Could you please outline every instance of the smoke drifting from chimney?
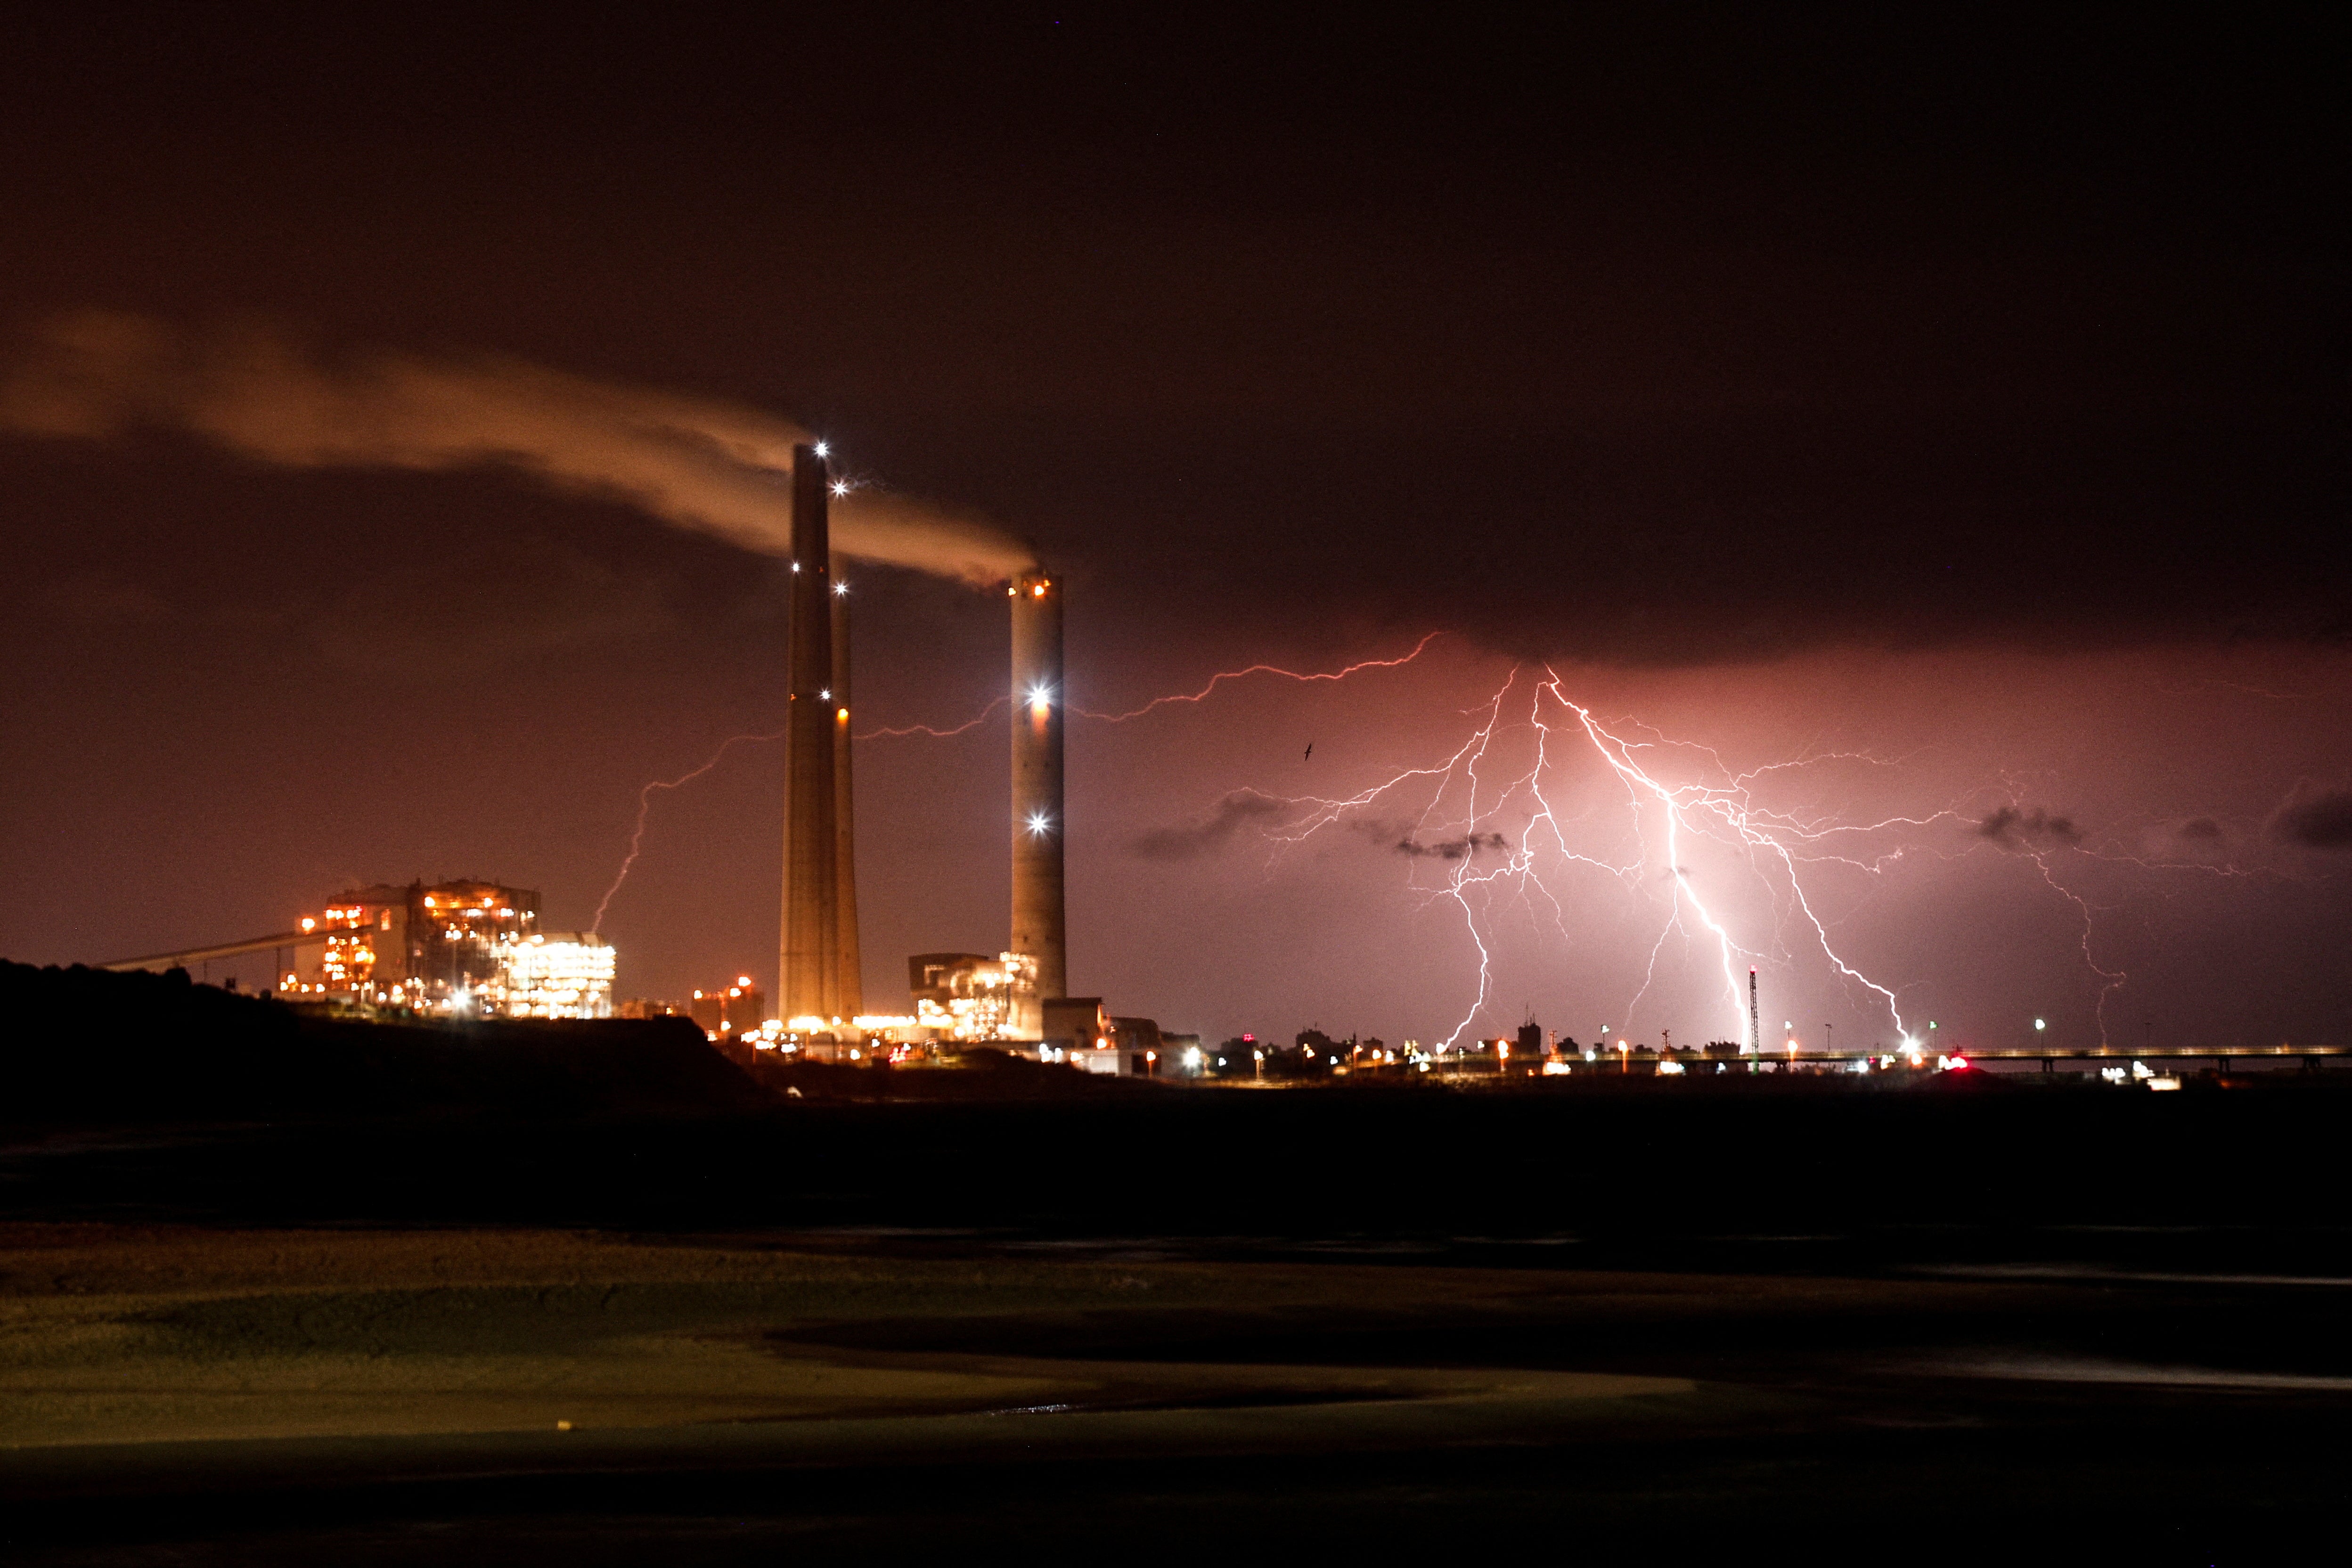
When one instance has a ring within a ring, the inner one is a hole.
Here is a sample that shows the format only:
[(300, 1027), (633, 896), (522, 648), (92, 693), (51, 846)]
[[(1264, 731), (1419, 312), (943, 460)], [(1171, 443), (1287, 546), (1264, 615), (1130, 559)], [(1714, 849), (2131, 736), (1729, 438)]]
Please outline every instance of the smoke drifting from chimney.
[[(108, 438), (142, 426), (187, 431), (247, 458), (289, 468), (390, 468), (427, 470), (503, 466), (560, 490), (621, 500), (667, 521), (772, 555), (790, 555), (792, 447), (814, 438), (789, 422), (741, 405), (590, 380), (508, 359), (438, 360), (380, 353), (329, 365), (268, 328), (247, 326), (192, 334), (137, 315), (84, 310), (48, 320), (0, 374), (0, 428), (54, 437)], [(1002, 582), (1034, 563), (1025, 547), (982, 521), (926, 503), (864, 489), (845, 500), (834, 520), (834, 544), (844, 554), (982, 584)]]

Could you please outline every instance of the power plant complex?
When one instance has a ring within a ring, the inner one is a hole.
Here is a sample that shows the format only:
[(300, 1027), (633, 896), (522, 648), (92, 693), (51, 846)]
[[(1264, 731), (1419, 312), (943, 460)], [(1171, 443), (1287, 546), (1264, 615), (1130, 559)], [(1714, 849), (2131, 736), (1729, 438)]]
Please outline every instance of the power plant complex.
[[(824, 446), (802, 443), (793, 449), (782, 900), (774, 1012), (761, 1017), (762, 994), (746, 975), (677, 1003), (637, 998), (616, 1005), (623, 1016), (688, 1015), (732, 1045), (822, 1059), (866, 1060), (914, 1048), (998, 1043), (1106, 1072), (1148, 1072), (1160, 1037), (1151, 1020), (1111, 1019), (1098, 997), (1069, 997), (1066, 953), (1063, 584), (1041, 569), (1018, 574), (1009, 582), (1011, 901), (1005, 947), (996, 953), (920, 953), (909, 958), (910, 1014), (868, 1013), (863, 986), (856, 864), (850, 605), (842, 566), (830, 548), (829, 501), (846, 489), (835, 480)], [(273, 951), (272, 989), (291, 1000), (432, 1016), (597, 1018), (614, 1016), (615, 951), (597, 933), (541, 931), (538, 892), (488, 881), (419, 882), (346, 889), (294, 929), (241, 942), (117, 962), (110, 969), (163, 968)]]

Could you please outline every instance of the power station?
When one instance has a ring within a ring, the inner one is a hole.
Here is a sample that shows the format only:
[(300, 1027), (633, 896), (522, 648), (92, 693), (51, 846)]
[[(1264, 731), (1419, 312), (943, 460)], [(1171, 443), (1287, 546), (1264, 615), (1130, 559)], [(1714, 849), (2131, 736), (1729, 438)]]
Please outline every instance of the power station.
[[(873, 1057), (876, 1045), (1019, 1043), (1098, 1071), (1141, 1071), (1159, 1038), (1149, 1020), (1112, 1020), (1098, 997), (1069, 997), (1066, 952), (1064, 637), (1064, 584), (1042, 568), (1017, 574), (1008, 585), (1010, 668), (1010, 903), (1006, 946), (992, 958), (978, 953), (919, 953), (911, 962), (915, 1011), (908, 1016), (869, 1016), (864, 1004), (856, 865), (851, 625), (848, 584), (830, 545), (829, 500), (842, 493), (822, 444), (793, 447), (782, 862), (775, 1017), (735, 1020), (721, 1002), (713, 1036), (853, 1062)], [(358, 890), (292, 932), (121, 963), (113, 967), (150, 967), (277, 949), (319, 956), (285, 973), (277, 989), (302, 1000), (372, 1008), (551, 1016), (608, 1016), (613, 1011), (614, 951), (593, 933), (551, 939), (536, 930), (537, 894), (485, 884), (425, 886)], [(642, 1016), (704, 1009), (637, 998), (624, 1010)], [(727, 993), (757, 1011), (748, 977)]]

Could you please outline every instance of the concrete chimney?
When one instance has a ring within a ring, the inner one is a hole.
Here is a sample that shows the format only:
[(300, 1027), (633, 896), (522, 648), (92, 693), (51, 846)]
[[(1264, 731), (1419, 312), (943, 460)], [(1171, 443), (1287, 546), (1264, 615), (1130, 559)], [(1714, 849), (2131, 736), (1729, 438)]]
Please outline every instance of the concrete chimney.
[(835, 807), (835, 1013), (850, 1019), (864, 1012), (856, 893), (851, 731), (852, 701), (850, 644), (850, 600), (845, 565), (837, 559), (833, 563), (831, 590), (831, 648), (833, 777)]
[(793, 551), (790, 603), (783, 898), (778, 994), (782, 1018), (845, 1016), (838, 1004), (838, 937), (836, 728), (832, 668), (835, 641), (827, 508), (828, 466), (809, 444), (793, 449)]
[(1044, 1001), (1067, 994), (1064, 881), (1064, 714), (1062, 586), (1058, 579), (1041, 572), (1014, 577), (1010, 590), (1012, 670), (1012, 901), (1009, 950), (1035, 962), (1035, 992), (1014, 1002), (1012, 1038), (1042, 1038)]

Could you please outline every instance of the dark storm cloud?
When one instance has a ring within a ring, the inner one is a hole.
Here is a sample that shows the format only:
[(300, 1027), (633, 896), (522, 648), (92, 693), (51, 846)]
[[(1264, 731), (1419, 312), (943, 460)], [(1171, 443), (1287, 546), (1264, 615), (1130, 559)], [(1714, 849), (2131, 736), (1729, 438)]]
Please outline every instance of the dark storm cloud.
[(2148, 823), (2137, 833), (2139, 854), (2154, 861), (2221, 867), (2234, 863), (2238, 843), (2244, 836), (2213, 816), (2200, 816), (2173, 821)]
[(1286, 812), (1286, 802), (1244, 788), (1225, 795), (1206, 817), (1193, 823), (1148, 831), (1132, 841), (1131, 852), (1140, 858), (1165, 861), (1179, 861), (1204, 858), (1223, 848), (1245, 827), (1266, 823)]
[(1499, 832), (1483, 834), (1473, 832), (1462, 838), (1425, 844), (1409, 836), (1394, 843), (1394, 852), (1414, 858), (1432, 858), (1453, 861), (1473, 858), (1481, 851), (1508, 853), (1508, 840)]
[(2273, 815), (2270, 827), (2276, 837), (2287, 843), (2329, 850), (2352, 850), (2352, 791), (2330, 789), (2315, 791), (2299, 791)]
[(2084, 834), (2069, 817), (2051, 815), (2039, 806), (2028, 813), (2012, 806), (2001, 806), (1977, 824), (1977, 834), (2003, 848), (2021, 852), (2042, 847), (2077, 846), (2083, 841)]
[[(560, 27), (517, 7), (244, 7), (0, 6), (0, 321), (93, 303), (182, 326), (264, 313), (333, 350), (304, 363), (345, 374), (344, 344), (386, 344), (428, 364), (519, 363), (792, 416), (905, 486), (1003, 518), (1070, 580), (1072, 686), (1115, 676), (1139, 700), (1257, 663), (1328, 670), (1444, 627), (1517, 652), (1642, 667), (1768, 660), (1824, 645), (1991, 647), (1848, 683), (1804, 666), (1735, 676), (1740, 711), (1638, 676), (1611, 703), (1791, 754), (1815, 725), (1903, 753), (1928, 724), (1957, 751), (1916, 777), (1935, 803), (2000, 777), (2039, 778), (2154, 859), (2314, 858), (2236, 800), (2255, 750), (2158, 742), (2176, 721), (2067, 689), (2079, 667), (2020, 677), (2015, 649), (2335, 635), (2344, 630), (2352, 204), (2332, 199), (2348, 112), (2336, 18), (1967, 8), (1525, 7), (1464, 21), (1402, 11), (1162, 7), (1139, 23), (1006, 8), (782, 7), (718, 20), (643, 6)], [(0, 931), (26, 957), (100, 956), (271, 928), (339, 874), (501, 864), (586, 920), (621, 857), (645, 780), (678, 777), (728, 734), (770, 731), (784, 663), (775, 563), (487, 462), (402, 471), (246, 463), (170, 412), (117, 440), (0, 438), (0, 510), (37, 625), (2, 651)], [(1475, 656), (1456, 653), (1257, 726), (1219, 696), (1118, 732), (1133, 789), (1089, 808), (1115, 852), (1072, 863), (1074, 898), (1117, 902), (1119, 868), (1238, 885), (1258, 922), (1100, 926), (1101, 986), (1238, 1027), (1268, 998), (1381, 984), (1437, 998), (1419, 944), (1383, 948), (1388, 915), (1252, 875), (1291, 817), (1219, 796), (1450, 752)], [(895, 991), (897, 953), (1002, 944), (1002, 720), (957, 742), (868, 745), (859, 762), (870, 988)], [(707, 779), (648, 837), (677, 875), (636, 873), (627, 984), (674, 995), (774, 954), (774, 752)], [(866, 721), (954, 725), (1003, 696), (1003, 610), (950, 585), (874, 571), (857, 628)], [(1958, 947), (1989, 1015), (2045, 1005), (2047, 979), (1951, 925), (1924, 891), (1871, 914), (1895, 950)], [(1394, 805), (1385, 832), (1324, 847), (1370, 880), (1439, 882), (1467, 867), (1399, 848), (1455, 835)], [(2215, 994), (2294, 993), (2334, 1029), (2326, 964), (2273, 942), (2284, 985), (2222, 972)], [(541, 572), (478, 547), (509, 535), (576, 540), (593, 570)], [(292, 616), (274, 637), (190, 634), (207, 601)], [(2152, 798), (2067, 772), (2098, 752), (2148, 758)], [(2206, 853), (2172, 833), (2188, 803), (2246, 814)], [(2341, 911), (2280, 902), (2277, 929), (2341, 946)], [(1394, 967), (1301, 961), (1310, 923), (1340, 951), (1402, 954)], [(523, 636), (477, 658), (463, 621), (512, 613)], [(2022, 819), (1979, 842), (1974, 822), (1933, 830), (1941, 850), (2021, 844)], [(2329, 726), (2300, 768), (2338, 784), (2347, 726)], [(1649, 957), (1598, 939), (1581, 990)], [(2218, 900), (2198, 921), (2220, 942), (2255, 930)], [(360, 668), (373, 639), (445, 646)]]
[(1866, 20), (1628, 7), (1436, 30), (1398, 17), (1179, 12), (1128, 22), (937, 13), (908, 26), (852, 8), (709, 28), (614, 16), (578, 30), (316, 7), (301, 26), (215, 23), (1, 18), (0, 139), (42, 152), (0, 168), (14, 247), (0, 309), (46, 310), (93, 297), (151, 311), (274, 310), (365, 341), (459, 342), (759, 401), (788, 372), (919, 489), (977, 500), (1103, 591), (1140, 639), (1165, 637), (1170, 613), (1263, 643), (1269, 622), (1465, 632), (1517, 653), (1655, 667), (1771, 659), (1822, 645), (2089, 647), (2345, 636), (2347, 388), (2352, 325), (2336, 268), (2352, 207), (2318, 200), (2345, 130), (2337, 39), (2290, 16), (2137, 24), (2124, 50), (2105, 20), (1895, 9)]

